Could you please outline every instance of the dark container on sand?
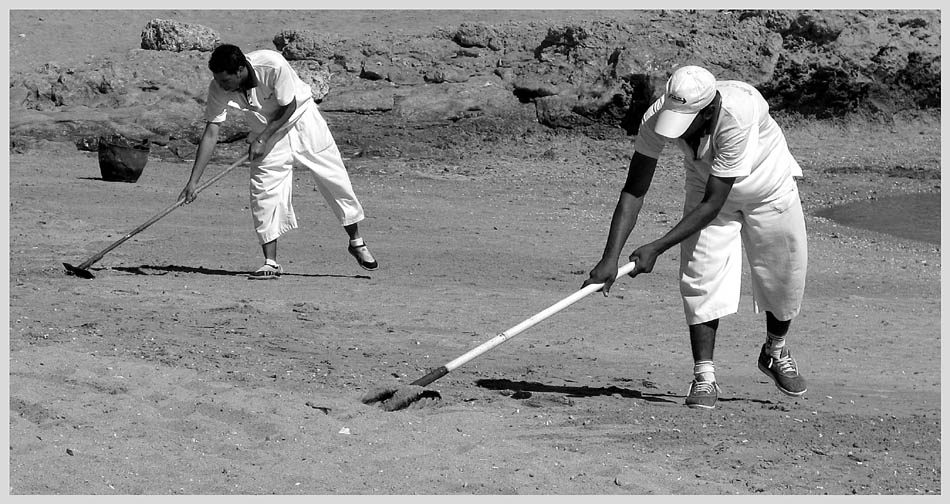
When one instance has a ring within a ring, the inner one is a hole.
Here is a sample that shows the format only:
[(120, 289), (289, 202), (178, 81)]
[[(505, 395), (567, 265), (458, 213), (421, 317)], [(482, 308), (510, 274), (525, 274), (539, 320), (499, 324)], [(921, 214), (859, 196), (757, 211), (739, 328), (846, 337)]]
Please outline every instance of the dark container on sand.
[(114, 134), (112, 137), (99, 137), (98, 155), (100, 170), (103, 180), (135, 183), (140, 176), (147, 162), (150, 149), (149, 141), (135, 142)]

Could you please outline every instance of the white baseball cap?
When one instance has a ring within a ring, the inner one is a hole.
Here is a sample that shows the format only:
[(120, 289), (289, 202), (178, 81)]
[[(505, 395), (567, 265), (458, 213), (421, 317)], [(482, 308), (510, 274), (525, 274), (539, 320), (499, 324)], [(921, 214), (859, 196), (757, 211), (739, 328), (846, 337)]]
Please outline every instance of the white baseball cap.
[(712, 102), (716, 95), (716, 81), (714, 76), (706, 69), (696, 66), (683, 66), (674, 71), (667, 83), (664, 103), (657, 115), (657, 119), (654, 130), (658, 134), (668, 138), (677, 138), (683, 134), (700, 111)]

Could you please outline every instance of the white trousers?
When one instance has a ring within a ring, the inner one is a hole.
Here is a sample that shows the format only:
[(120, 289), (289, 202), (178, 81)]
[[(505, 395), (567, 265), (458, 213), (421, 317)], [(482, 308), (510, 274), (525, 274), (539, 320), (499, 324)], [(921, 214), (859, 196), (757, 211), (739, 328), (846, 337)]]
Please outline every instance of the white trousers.
[(311, 100), (306, 105), (309, 109), (302, 112), (299, 119), (284, 137), (279, 139), (268, 154), (258, 162), (250, 164), (250, 207), (256, 233), (261, 244), (273, 241), (286, 232), (298, 227), (292, 204), (293, 172), (295, 167), (303, 167), (311, 172), (316, 185), (338, 221), (345, 226), (364, 220), (363, 209), (355, 194), (340, 153), (323, 118)]
[[(738, 311), (740, 293), (743, 246), (750, 265), (754, 312), (770, 311), (778, 320), (790, 320), (799, 314), (803, 297), (807, 265), (807, 241), (804, 217), (797, 186), (791, 191), (767, 203), (744, 204), (727, 201), (720, 213), (708, 226), (681, 242), (680, 287), (687, 323), (691, 325), (707, 322)], [(702, 191), (689, 191), (684, 209), (687, 213), (702, 200)]]

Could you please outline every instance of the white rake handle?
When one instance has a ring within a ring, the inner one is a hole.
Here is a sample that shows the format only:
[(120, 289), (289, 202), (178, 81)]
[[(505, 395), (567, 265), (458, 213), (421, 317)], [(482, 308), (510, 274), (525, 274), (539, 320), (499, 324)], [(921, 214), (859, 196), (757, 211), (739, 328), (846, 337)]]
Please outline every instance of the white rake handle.
[[(91, 257), (79, 265), (77, 269), (85, 270), (98, 261), (108, 253), (129, 239), (153, 224), (173, 211), (184, 204), (185, 200), (182, 198), (165, 208), (145, 222), (123, 236), (118, 240), (114, 242), (104, 249)], [(201, 185), (197, 187), (194, 193), (196, 195), (226, 175), (248, 159), (247, 153), (241, 157), (241, 158)]]
[[(587, 285), (583, 288), (485, 342), (459, 357), (432, 371), (425, 376), (415, 381), (412, 385), (425, 386), (455, 369), (513, 337), (530, 328), (588, 295), (601, 289), (604, 283)], [(635, 267), (635, 262), (629, 262), (618, 269), (617, 278), (630, 273)]]

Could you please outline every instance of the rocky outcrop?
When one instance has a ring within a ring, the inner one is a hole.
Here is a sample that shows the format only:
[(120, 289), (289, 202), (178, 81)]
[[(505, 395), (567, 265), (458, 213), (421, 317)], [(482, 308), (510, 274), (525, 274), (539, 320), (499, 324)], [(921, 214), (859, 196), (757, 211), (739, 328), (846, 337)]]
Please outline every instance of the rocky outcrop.
[[(534, 122), (553, 129), (594, 130), (620, 127), (634, 135), (642, 113), (657, 96), (673, 68), (685, 64), (705, 65), (720, 79), (742, 79), (759, 87), (774, 109), (822, 118), (860, 114), (889, 119), (896, 111), (940, 107), (940, 16), (938, 11), (774, 11), (683, 11), (646, 11), (634, 22), (618, 23), (606, 17), (567, 24), (548, 23), (464, 24), (452, 29), (435, 29), (428, 36), (408, 37), (388, 34), (356, 40), (340, 35), (288, 29), (275, 35), (272, 43), (310, 84), (323, 110), (329, 113), (386, 115), (405, 123), (455, 122), (481, 118)], [(72, 114), (66, 123), (71, 136), (108, 130), (150, 136), (154, 145), (192, 142), (201, 131), (199, 120), (208, 83), (207, 52), (218, 40), (210, 28), (154, 19), (143, 33), (143, 45), (155, 50), (130, 50), (127, 59), (68, 67), (50, 64), (10, 77), (11, 136), (63, 131), (63, 116), (81, 108), (96, 114)], [(230, 137), (241, 138), (241, 121), (228, 124)]]
[(937, 108), (940, 100), (940, 51), (936, 49), (940, 42), (940, 17), (933, 12), (920, 12), (830, 11), (808, 11), (787, 18), (773, 27), (783, 36), (783, 46), (770, 79), (760, 84), (762, 92), (780, 108), (818, 117), (833, 117), (858, 112), (887, 118), (899, 110)]
[(141, 37), (141, 48), (147, 50), (159, 50), (180, 52), (189, 50), (210, 51), (219, 43), (219, 37), (215, 31), (199, 24), (187, 23), (164, 19), (153, 19), (146, 24)]

